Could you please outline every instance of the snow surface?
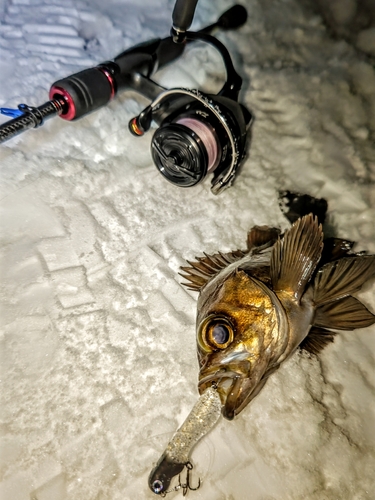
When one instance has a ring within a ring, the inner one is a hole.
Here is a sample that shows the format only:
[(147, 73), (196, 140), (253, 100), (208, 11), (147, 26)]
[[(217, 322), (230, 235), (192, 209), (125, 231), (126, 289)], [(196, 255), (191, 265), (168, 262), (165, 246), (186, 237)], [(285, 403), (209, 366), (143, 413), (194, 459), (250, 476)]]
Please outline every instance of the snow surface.
[[(329, 200), (330, 223), (340, 236), (358, 241), (357, 248), (375, 252), (375, 74), (371, 59), (345, 41), (331, 38), (320, 16), (305, 2), (294, 0), (246, 0), (250, 20), (241, 30), (217, 35), (229, 48), (245, 83), (240, 99), (255, 113), (251, 149), (235, 185), (218, 197), (211, 195), (209, 181), (184, 191), (164, 181), (152, 164), (149, 149), (151, 134), (137, 139), (128, 134), (127, 123), (148, 101), (133, 93), (123, 93), (107, 107), (73, 124), (56, 119), (1, 146), (1, 297), (1, 500), (114, 500), (154, 498), (147, 485), (147, 476), (173, 433), (197, 400), (197, 366), (195, 344), (196, 295), (183, 289), (177, 272), (185, 260), (206, 252), (244, 248), (247, 230), (255, 224), (288, 226), (278, 207), (277, 194), (281, 188), (305, 192)], [(339, 335), (318, 359), (297, 354), (273, 375), (259, 396), (232, 423), (224, 420), (194, 450), (192, 459), (203, 483), (201, 489), (188, 495), (197, 500), (285, 500), (372, 499), (375, 491), (375, 372), (375, 326)], [(0, 46), (1, 106), (14, 107), (22, 101), (34, 106), (46, 102), (49, 86), (59, 78), (108, 59), (136, 43), (169, 33), (173, 0), (116, 1), (46, 0), (1, 0)], [(162, 72), (158, 80), (167, 86), (184, 85), (208, 90), (219, 89), (223, 70), (216, 52), (204, 45), (192, 46), (180, 61)], [(199, 1), (193, 27), (207, 25), (233, 3), (228, 0)], [(361, 292), (362, 300), (375, 311), (373, 283)]]

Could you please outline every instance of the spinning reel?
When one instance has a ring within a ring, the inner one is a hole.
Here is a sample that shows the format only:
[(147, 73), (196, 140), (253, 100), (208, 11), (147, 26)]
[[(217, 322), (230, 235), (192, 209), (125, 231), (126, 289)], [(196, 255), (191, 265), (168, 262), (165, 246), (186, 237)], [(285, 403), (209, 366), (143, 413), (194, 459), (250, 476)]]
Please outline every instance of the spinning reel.
[[(177, 0), (173, 13), (173, 25), (170, 37), (152, 40), (133, 47), (120, 54), (113, 60), (80, 72), (54, 83), (50, 90), (50, 101), (38, 107), (31, 107), (21, 104), (17, 110), (1, 109), (3, 113), (15, 117), (0, 127), (0, 143), (29, 128), (41, 126), (45, 119), (57, 115), (66, 120), (75, 120), (106, 104), (121, 90), (132, 89), (149, 98), (151, 102), (141, 113), (130, 121), (129, 128), (133, 136), (141, 136), (150, 129), (153, 121), (158, 125), (151, 142), (151, 152), (155, 165), (163, 176), (172, 183), (181, 187), (192, 187), (213, 173), (211, 190), (216, 195), (232, 184), (241, 161), (245, 155), (246, 137), (252, 121), (252, 115), (237, 99), (243, 81), (235, 70), (228, 51), (222, 43), (210, 34), (215, 28), (232, 29), (242, 26), (247, 20), (246, 8), (236, 5), (223, 14), (217, 22), (197, 32), (188, 31), (193, 18), (197, 0)], [(217, 95), (206, 94), (197, 89), (177, 88), (167, 89), (157, 84), (150, 78), (158, 69), (175, 60), (183, 53), (186, 44), (198, 40), (211, 44), (222, 56), (226, 72), (226, 81)]]

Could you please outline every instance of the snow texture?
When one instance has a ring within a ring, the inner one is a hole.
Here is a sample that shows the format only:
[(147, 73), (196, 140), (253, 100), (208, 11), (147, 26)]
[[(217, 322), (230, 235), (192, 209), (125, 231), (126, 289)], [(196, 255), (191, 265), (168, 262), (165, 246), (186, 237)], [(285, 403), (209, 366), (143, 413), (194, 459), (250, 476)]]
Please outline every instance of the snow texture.
[[(245, 79), (241, 99), (255, 114), (251, 146), (236, 184), (218, 197), (211, 194), (209, 180), (191, 189), (180, 189), (163, 180), (152, 163), (149, 149), (151, 134), (136, 139), (128, 133), (127, 122), (149, 102), (143, 97), (126, 91), (106, 107), (72, 124), (56, 118), (39, 129), (28, 131), (1, 146), (1, 431), (1, 500), (126, 500), (154, 498), (147, 485), (148, 473), (198, 398), (195, 335), (196, 295), (181, 288), (178, 267), (198, 254), (244, 248), (247, 230), (257, 223), (288, 227), (278, 205), (277, 193), (282, 188), (327, 198), (331, 226), (338, 236), (358, 241), (357, 249), (375, 252), (375, 71), (370, 57), (344, 39), (332, 38), (321, 16), (306, 2), (295, 0), (243, 0), (250, 16), (246, 25), (238, 31), (217, 34), (232, 53), (236, 67)], [(197, 500), (371, 500), (375, 491), (375, 443), (375, 331), (375, 327), (339, 334), (318, 358), (297, 354), (272, 376), (260, 395), (232, 422), (222, 420), (194, 450), (195, 478), (202, 477), (202, 488), (188, 495)], [(174, 1), (1, 0), (0, 7), (0, 106), (15, 107), (21, 102), (36, 106), (46, 102), (50, 85), (58, 79), (111, 58), (132, 45), (169, 32)], [(157, 79), (167, 87), (184, 86), (210, 91), (220, 88), (223, 66), (213, 49), (201, 44), (190, 47), (179, 61), (161, 72)], [(213, 22), (233, 2), (201, 0), (197, 5), (194, 29)], [(374, 47), (374, 28), (370, 26), (358, 35), (358, 46)], [(362, 300), (375, 311), (374, 284), (369, 284), (361, 293)]]
[(354, 44), (358, 49), (371, 56), (375, 56), (375, 2), (372, 0), (317, 0), (317, 5), (321, 12), (326, 23), (331, 31), (335, 36), (342, 37), (350, 43)]

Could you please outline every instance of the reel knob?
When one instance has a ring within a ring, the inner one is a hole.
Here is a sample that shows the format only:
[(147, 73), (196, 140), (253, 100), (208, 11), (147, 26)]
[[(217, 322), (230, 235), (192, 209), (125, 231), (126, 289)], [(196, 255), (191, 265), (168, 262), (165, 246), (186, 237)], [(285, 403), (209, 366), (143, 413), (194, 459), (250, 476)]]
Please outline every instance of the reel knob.
[(151, 147), (152, 156), (155, 164), (159, 171), (168, 181), (181, 187), (190, 187), (195, 185), (201, 181), (206, 175), (208, 168), (208, 156), (202, 140), (194, 131), (183, 125), (176, 123), (170, 123), (157, 129), (153, 137)]

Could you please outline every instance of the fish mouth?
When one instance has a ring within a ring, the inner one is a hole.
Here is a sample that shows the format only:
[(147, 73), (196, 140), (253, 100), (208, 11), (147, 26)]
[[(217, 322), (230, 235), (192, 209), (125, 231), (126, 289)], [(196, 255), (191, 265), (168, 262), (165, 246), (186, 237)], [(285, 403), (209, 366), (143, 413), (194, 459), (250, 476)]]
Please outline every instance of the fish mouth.
[(201, 395), (208, 387), (213, 385), (216, 386), (221, 398), (223, 404), (222, 413), (225, 418), (231, 421), (239, 411), (235, 412), (241, 404), (244, 386), (249, 379), (249, 371), (244, 369), (244, 364), (248, 367), (249, 363), (240, 363), (240, 366), (231, 368), (218, 366), (213, 366), (201, 372), (198, 385), (199, 391)]

